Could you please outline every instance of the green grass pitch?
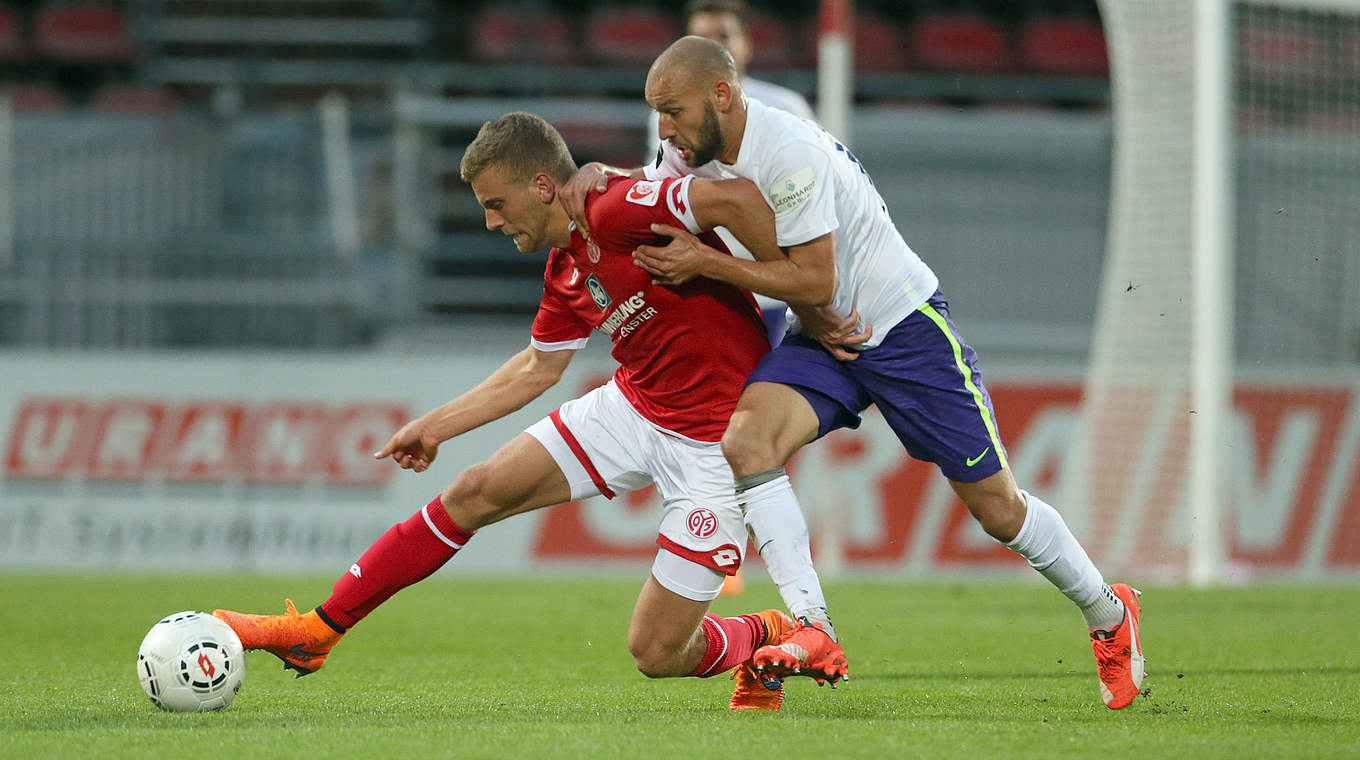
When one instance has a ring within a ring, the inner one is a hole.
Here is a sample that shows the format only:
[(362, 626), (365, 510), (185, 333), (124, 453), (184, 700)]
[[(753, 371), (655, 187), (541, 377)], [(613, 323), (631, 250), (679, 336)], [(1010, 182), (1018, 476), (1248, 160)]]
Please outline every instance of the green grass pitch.
[[(158, 711), (141, 692), (135, 677), (135, 650), (146, 630), (166, 613), (219, 606), (275, 612), (285, 595), (312, 606), (328, 594), (329, 580), (314, 578), (0, 575), (0, 758), (249, 757), (688, 758), (785, 755), (845, 758), (1098, 757), (1161, 758), (1360, 757), (1360, 587), (1240, 588), (1203, 592), (1146, 587), (1143, 622), (1149, 693), (1121, 712), (1109, 711), (1100, 703), (1092, 658), (1079, 617), (1062, 597), (1043, 585), (972, 582), (958, 585), (836, 581), (827, 586), (851, 663), (851, 683), (835, 691), (793, 678), (779, 713), (727, 712), (728, 678), (648, 680), (635, 671), (625, 646), (626, 627), (640, 579), (481, 579), (448, 573), (405, 590), (354, 630), (318, 674), (296, 680), (269, 654), (250, 653), (245, 687), (234, 704), (221, 713), (171, 714)], [(777, 605), (774, 587), (757, 581), (741, 596), (720, 599), (714, 609), (726, 615)]]

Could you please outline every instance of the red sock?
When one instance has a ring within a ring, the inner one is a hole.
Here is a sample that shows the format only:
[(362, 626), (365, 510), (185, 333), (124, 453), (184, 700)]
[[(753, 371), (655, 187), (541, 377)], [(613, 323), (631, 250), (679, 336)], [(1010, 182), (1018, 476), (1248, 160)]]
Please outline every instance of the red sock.
[(707, 613), (701, 623), (708, 646), (704, 657), (690, 676), (707, 677), (724, 672), (751, 658), (766, 636), (764, 623), (755, 615), (743, 615), (733, 618), (726, 618)]
[(448, 561), (473, 535), (454, 524), (437, 497), (405, 522), (396, 524), (367, 549), (358, 561), (334, 584), (332, 596), (319, 607), (322, 617), (345, 629), (350, 628), (398, 591), (427, 577)]

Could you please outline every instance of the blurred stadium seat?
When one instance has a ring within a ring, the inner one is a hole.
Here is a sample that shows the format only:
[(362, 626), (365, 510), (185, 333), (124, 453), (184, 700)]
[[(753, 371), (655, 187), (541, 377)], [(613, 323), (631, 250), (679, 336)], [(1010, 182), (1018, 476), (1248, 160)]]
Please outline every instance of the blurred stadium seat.
[(36, 47), (41, 56), (59, 63), (118, 65), (132, 62), (138, 53), (129, 35), (124, 15), (115, 8), (102, 5), (74, 3), (44, 6), (36, 12)]
[(68, 105), (67, 98), (59, 89), (43, 84), (18, 84), (0, 87), (0, 97), (8, 98), (14, 113), (53, 113), (65, 110)]
[(1360, 68), (1360, 30), (1351, 34), (1341, 42), (1339, 50), (1339, 61), (1346, 69), (1353, 70)]
[(674, 16), (659, 10), (637, 7), (605, 6), (592, 11), (585, 21), (584, 32), (586, 50), (593, 60), (600, 63), (622, 65), (649, 65), (655, 57), (680, 35), (681, 30)]
[(759, 68), (785, 68), (794, 64), (794, 57), (790, 48), (791, 37), (788, 26), (780, 18), (764, 12), (753, 11), (747, 15), (746, 24), (747, 33), (751, 43), (752, 55), (751, 66)]
[(8, 63), (20, 63), (31, 59), (32, 52), (25, 38), (23, 20), (20, 13), (12, 7), (7, 5), (0, 5), (0, 61)]
[(1289, 28), (1264, 26), (1253, 26), (1242, 33), (1239, 42), (1242, 52), (1241, 57), (1247, 74), (1255, 76), (1321, 76), (1328, 65), (1326, 49), (1319, 38), (1309, 30), (1301, 26)]
[(1103, 29), (1099, 21), (1077, 16), (1048, 16), (1034, 18), (1023, 24), (1020, 32), (1018, 49), (1021, 63), (1026, 69), (1037, 73), (1068, 76), (1099, 76), (1107, 74), (1109, 65)]
[(1015, 64), (1005, 29), (994, 18), (970, 13), (954, 14), (932, 14), (921, 17), (909, 27), (908, 34), (912, 62), (929, 69), (971, 73), (993, 73), (1013, 70)]
[(1349, 106), (1333, 109), (1326, 109), (1313, 112), (1307, 117), (1304, 126), (1311, 131), (1334, 135), (1360, 135), (1360, 107)]
[(861, 12), (856, 14), (854, 59), (856, 69), (875, 72), (899, 72), (908, 69), (905, 37), (896, 26), (884, 17), (872, 12)]
[(171, 114), (178, 108), (178, 99), (165, 88), (123, 84), (107, 84), (94, 93), (89, 104), (90, 108), (102, 112), (128, 114)]
[[(855, 15), (854, 66), (857, 70), (883, 73), (904, 71), (909, 67), (906, 35), (887, 18), (872, 11), (857, 11)], [(810, 21), (800, 36), (803, 44), (803, 55), (794, 54), (795, 61), (801, 65), (815, 66), (817, 57), (820, 30), (816, 23)]]
[(532, 6), (528, 7), (493, 5), (477, 15), (470, 24), (467, 49), (474, 60), (487, 63), (570, 63), (576, 55), (572, 25), (568, 20), (548, 7)]

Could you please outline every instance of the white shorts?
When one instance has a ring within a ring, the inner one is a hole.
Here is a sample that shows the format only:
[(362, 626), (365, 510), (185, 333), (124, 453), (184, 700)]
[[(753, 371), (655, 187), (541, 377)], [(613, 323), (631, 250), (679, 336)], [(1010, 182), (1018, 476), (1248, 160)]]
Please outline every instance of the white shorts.
[[(525, 430), (544, 445), (568, 480), (573, 501), (601, 494), (608, 498), (655, 483), (664, 503), (657, 542), (661, 549), (652, 573), (665, 588), (687, 598), (705, 602), (717, 597), (724, 575), (735, 575), (743, 559), (747, 537), (741, 510), (735, 499), (733, 474), (721, 451), (720, 444), (695, 441), (664, 430), (640, 416), (612, 381), (568, 403)], [(670, 554), (688, 562), (677, 562), (663, 555)]]

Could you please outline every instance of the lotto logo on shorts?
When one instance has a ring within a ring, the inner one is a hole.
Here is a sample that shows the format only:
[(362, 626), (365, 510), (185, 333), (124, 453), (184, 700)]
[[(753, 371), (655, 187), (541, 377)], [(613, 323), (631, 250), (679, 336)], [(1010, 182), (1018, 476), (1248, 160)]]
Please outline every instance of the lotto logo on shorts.
[(704, 539), (711, 537), (717, 531), (718, 520), (715, 514), (707, 508), (695, 508), (689, 512), (686, 522), (687, 529), (695, 538)]

